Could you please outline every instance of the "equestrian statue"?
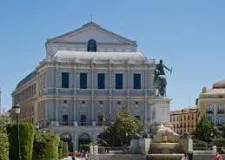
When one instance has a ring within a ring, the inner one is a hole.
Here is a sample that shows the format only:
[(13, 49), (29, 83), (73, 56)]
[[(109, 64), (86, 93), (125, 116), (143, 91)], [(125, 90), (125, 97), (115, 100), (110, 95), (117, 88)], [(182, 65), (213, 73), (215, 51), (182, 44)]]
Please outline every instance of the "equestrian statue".
[(163, 64), (163, 60), (160, 60), (159, 64), (157, 64), (154, 72), (154, 85), (158, 91), (158, 95), (162, 96), (166, 96), (166, 85), (167, 87), (166, 75), (164, 69), (164, 68), (169, 71), (170, 71), (170, 75), (172, 72), (172, 66), (170, 70), (167, 66), (166, 66)]

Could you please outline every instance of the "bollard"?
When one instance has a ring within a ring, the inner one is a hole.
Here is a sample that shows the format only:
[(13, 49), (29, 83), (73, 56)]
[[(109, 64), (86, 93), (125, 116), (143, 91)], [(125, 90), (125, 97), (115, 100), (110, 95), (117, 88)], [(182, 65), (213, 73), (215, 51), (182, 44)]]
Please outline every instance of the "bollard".
[(94, 147), (94, 153), (95, 155), (98, 154), (98, 146), (96, 144)]
[(217, 152), (217, 146), (214, 145), (212, 148), (213, 150), (213, 154), (216, 154)]
[(92, 146), (91, 144), (90, 149), (90, 154), (94, 154), (93, 144)]

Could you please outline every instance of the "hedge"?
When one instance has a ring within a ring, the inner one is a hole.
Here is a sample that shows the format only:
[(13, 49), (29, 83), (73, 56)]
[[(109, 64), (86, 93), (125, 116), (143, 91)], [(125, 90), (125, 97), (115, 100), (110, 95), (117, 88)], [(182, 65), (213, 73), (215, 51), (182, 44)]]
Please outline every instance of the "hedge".
[[(31, 160), (32, 158), (33, 145), (34, 135), (34, 129), (32, 124), (27, 122), (25, 123), (20, 123), (19, 126), (20, 133), (19, 131), (20, 139), (20, 143), (21, 159), (24, 160)], [(7, 125), (7, 131), (9, 142), (9, 159), (12, 160), (18, 159), (18, 126), (16, 123), (12, 123)]]
[(221, 138), (217, 139), (213, 139), (213, 145), (216, 145), (218, 147), (225, 147), (225, 139), (224, 138)]
[(63, 157), (63, 143), (65, 142), (61, 141), (59, 142), (58, 151), (58, 155), (59, 159), (62, 159)]
[(34, 142), (33, 155), (33, 160), (58, 160), (58, 147), (60, 140), (59, 136), (56, 135), (51, 133), (40, 133), (36, 135), (35, 136)]
[(0, 160), (9, 160), (9, 147), (8, 138), (7, 134), (5, 134), (1, 133), (0, 136)]
[(69, 157), (67, 156), (69, 155), (68, 148), (68, 143), (67, 142), (63, 142), (63, 158)]

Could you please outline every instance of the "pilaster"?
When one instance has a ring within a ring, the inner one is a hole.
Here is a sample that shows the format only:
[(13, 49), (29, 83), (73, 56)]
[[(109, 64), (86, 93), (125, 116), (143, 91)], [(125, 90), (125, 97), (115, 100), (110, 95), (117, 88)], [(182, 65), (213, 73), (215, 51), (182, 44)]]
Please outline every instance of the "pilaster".
[(77, 81), (76, 76), (77, 78), (76, 73), (76, 64), (74, 64), (73, 71), (73, 121), (75, 122), (73, 122), (76, 127), (77, 123), (77, 99), (76, 95)]
[(94, 62), (93, 64), (94, 60), (92, 60), (91, 69), (91, 117), (92, 121), (95, 121), (94, 114), (94, 74), (93, 76), (94, 72), (93, 74), (94, 70)]
[(112, 102), (112, 85), (113, 87), (112, 82), (112, 67), (110, 66), (110, 62), (109, 64), (109, 82), (108, 80), (109, 84), (109, 88), (108, 86), (109, 92), (109, 116), (111, 117)]

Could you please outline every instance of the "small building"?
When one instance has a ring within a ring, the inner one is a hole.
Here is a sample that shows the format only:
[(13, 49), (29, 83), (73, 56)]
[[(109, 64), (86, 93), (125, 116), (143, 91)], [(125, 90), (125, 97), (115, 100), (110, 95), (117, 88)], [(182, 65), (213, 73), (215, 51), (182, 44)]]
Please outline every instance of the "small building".
[(212, 123), (215, 127), (216, 126), (220, 128), (224, 123), (225, 115), (225, 80), (221, 80), (221, 81), (216, 82), (211, 89), (207, 89), (206, 87), (203, 87), (202, 91), (199, 96), (196, 102), (199, 110), (199, 113), (200, 117), (206, 116)]
[(170, 113), (170, 121), (173, 125), (174, 131), (179, 134), (182, 135), (185, 133), (193, 134), (195, 132), (197, 124), (198, 118), (197, 114), (198, 114), (197, 108), (193, 107), (194, 108), (188, 108), (172, 111)]

